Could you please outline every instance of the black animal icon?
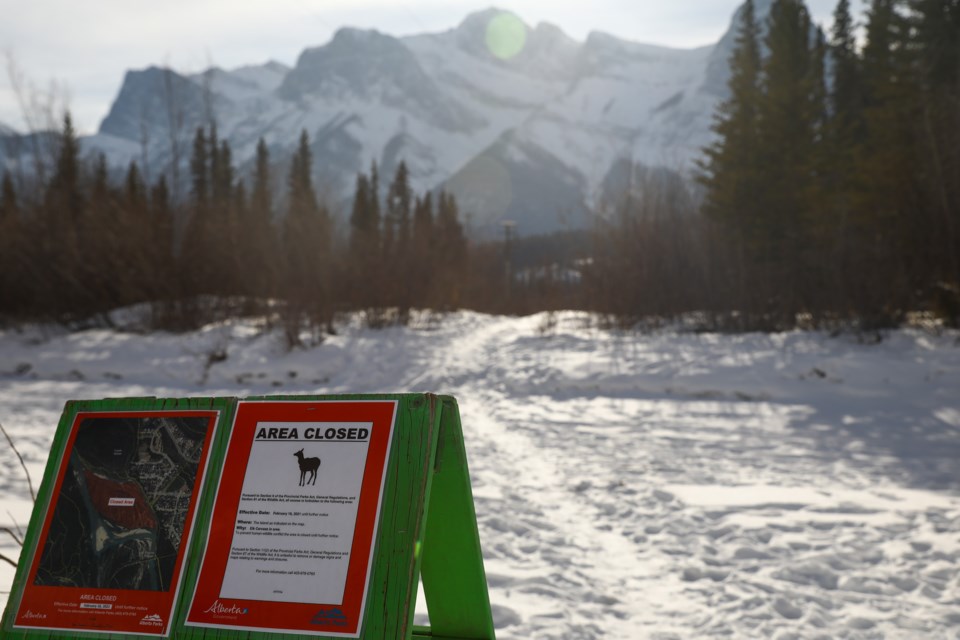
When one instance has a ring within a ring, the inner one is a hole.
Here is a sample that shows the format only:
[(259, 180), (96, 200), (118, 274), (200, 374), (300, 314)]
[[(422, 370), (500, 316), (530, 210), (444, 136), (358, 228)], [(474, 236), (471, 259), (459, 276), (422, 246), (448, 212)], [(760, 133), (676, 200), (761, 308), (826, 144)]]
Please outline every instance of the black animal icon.
[[(303, 449), (301, 449), (293, 454), (298, 460), (300, 471), (300, 480), (299, 485), (311, 484), (315, 485), (318, 469), (321, 463), (320, 459), (316, 457), (304, 458)], [(307, 475), (308, 471), (311, 474), (308, 479)]]

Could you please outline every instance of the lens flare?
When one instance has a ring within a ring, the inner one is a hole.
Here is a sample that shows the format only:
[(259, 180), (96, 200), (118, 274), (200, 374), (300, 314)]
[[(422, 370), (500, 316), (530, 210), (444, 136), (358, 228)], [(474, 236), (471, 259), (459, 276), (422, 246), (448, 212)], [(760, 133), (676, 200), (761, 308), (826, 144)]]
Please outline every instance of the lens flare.
[(505, 60), (511, 59), (523, 50), (526, 38), (526, 29), (524, 23), (515, 15), (505, 12), (500, 12), (488, 22), (486, 32), (486, 43), (489, 50), (496, 57)]

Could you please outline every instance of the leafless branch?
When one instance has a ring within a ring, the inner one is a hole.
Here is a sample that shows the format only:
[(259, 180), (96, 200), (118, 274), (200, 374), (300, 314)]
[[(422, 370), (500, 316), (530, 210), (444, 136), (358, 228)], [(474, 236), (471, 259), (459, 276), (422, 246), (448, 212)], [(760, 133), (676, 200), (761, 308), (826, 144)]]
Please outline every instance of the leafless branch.
[(19, 546), (23, 547), (23, 540), (11, 529), (7, 527), (0, 527), (0, 531), (2, 531), (10, 535)]
[(32, 483), (32, 480), (30, 474), (18, 449), (1, 423), (0, 424), (0, 429), (13, 451), (16, 455), (24, 471), (27, 480), (30, 493), (33, 502), (35, 502), (36, 498)]

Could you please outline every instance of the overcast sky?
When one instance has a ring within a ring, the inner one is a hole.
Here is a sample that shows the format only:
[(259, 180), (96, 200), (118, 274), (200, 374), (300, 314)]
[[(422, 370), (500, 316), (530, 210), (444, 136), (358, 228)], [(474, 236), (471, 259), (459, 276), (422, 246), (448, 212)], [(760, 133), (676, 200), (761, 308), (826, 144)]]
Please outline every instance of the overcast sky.
[[(468, 14), (491, 6), (478, 0), (0, 0), (0, 50), (6, 60), (0, 78), (0, 122), (22, 129), (24, 125), (6, 62), (12, 57), (22, 79), (49, 97), (51, 85), (56, 85), (55, 95), (66, 100), (80, 133), (95, 133), (119, 90), (125, 70), (165, 64), (181, 72), (197, 72), (211, 65), (229, 68), (275, 60), (292, 66), (303, 48), (322, 45), (342, 26), (373, 28), (394, 35), (444, 31), (457, 25)], [(513, 11), (532, 27), (541, 21), (553, 23), (580, 41), (591, 31), (603, 31), (628, 40), (685, 48), (715, 43), (725, 31), (740, 0), (578, 0), (516, 0), (495, 5)], [(827, 25), (837, 0), (806, 0), (816, 22)]]

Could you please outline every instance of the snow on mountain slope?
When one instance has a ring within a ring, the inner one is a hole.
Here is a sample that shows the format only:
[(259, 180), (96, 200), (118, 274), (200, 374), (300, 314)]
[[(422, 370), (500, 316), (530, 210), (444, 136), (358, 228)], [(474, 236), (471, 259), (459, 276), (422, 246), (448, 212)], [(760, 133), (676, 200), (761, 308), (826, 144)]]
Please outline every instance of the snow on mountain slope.
[[(37, 327), (0, 332), (0, 416), (38, 482), (64, 400), (75, 398), (421, 391), (451, 392), (460, 403), (496, 632), (499, 639), (825, 638), (910, 640), (956, 638), (960, 630), (960, 451), (960, 335), (907, 330), (891, 332), (875, 346), (814, 333), (732, 335), (610, 332), (593, 329), (588, 315), (568, 313), (509, 318), (456, 312), (437, 325), (422, 317), (416, 326), (373, 331), (349, 323), (319, 346), (285, 353), (279, 329), (266, 332), (252, 321), (231, 321), (186, 334), (133, 335), (99, 329), (72, 333)], [(26, 525), (30, 510), (29, 492), (13, 452), (0, 446), (0, 526)], [(0, 563), (0, 607), (12, 581), (11, 567)], [(16, 557), (18, 550), (10, 537), (0, 535), (0, 553)]]
[[(590, 224), (590, 210), (601, 196), (605, 178), (621, 159), (640, 165), (662, 166), (684, 172), (710, 138), (709, 123), (716, 97), (697, 91), (704, 80), (705, 64), (711, 49), (679, 50), (625, 42), (604, 34), (593, 33), (579, 51), (577, 74), (557, 98), (545, 102), (517, 126), (498, 148), (488, 150), (485, 155), (508, 168), (514, 198), (501, 217), (521, 220), (522, 232), (554, 230), (559, 224), (549, 216), (563, 210), (562, 202), (544, 207), (544, 194), (562, 194), (567, 206), (567, 225), (580, 227)], [(539, 211), (549, 214), (537, 221), (528, 213)], [(480, 210), (495, 211), (493, 206), (479, 206)], [(542, 182), (553, 179), (549, 187)]]

